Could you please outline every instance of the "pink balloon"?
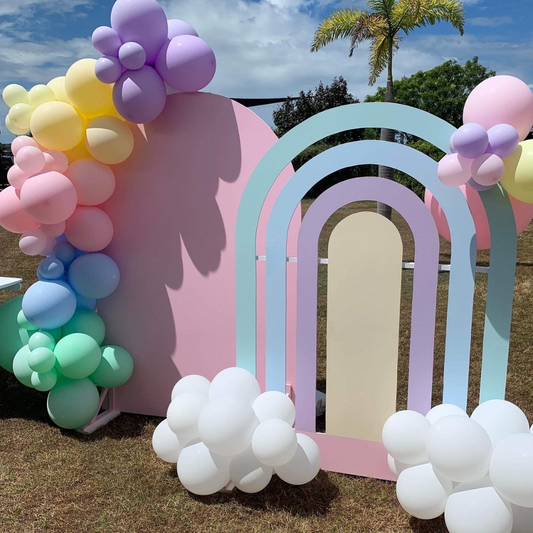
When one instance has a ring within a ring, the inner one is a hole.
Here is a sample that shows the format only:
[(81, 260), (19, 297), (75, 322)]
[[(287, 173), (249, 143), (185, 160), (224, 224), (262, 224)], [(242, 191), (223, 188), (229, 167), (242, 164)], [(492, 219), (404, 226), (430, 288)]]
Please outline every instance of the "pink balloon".
[(510, 202), (515, 216), (515, 220), (517, 229), (517, 235), (520, 235), (528, 226), (533, 219), (533, 204), (523, 202), (509, 195)]
[(21, 190), (21, 202), (27, 212), (40, 223), (45, 224), (57, 224), (64, 221), (72, 215), (76, 208), (77, 202), (77, 196), (75, 188), (71, 181), (64, 175), (54, 171), (37, 175), (27, 180), (24, 184)]
[(32, 146), (24, 146), (17, 153), (15, 160), (16, 163), (22, 171), (32, 175), (36, 174), (42, 171), (45, 165), (45, 159), (44, 155), (39, 148)]
[(39, 223), (30, 216), (25, 210), (21, 202), (18, 194), (15, 188), (10, 186), (0, 192), (0, 225), (5, 229), (14, 233), (23, 233), (30, 230), (39, 228)]
[(46, 172), (55, 171), (60, 173), (64, 173), (68, 170), (69, 162), (67, 156), (63, 152), (57, 151), (44, 151), (45, 162), (45, 166), (42, 172)]
[(473, 122), (482, 125), (487, 130), (499, 124), (508, 124), (514, 127), (518, 132), (522, 141), (526, 138), (533, 124), (533, 94), (530, 88), (520, 79), (510, 76), (495, 76), (484, 81), (474, 89), (468, 98), (464, 107), (463, 120), (464, 124)]
[(33, 138), (26, 136), (19, 136), (14, 139), (11, 144), (11, 149), (13, 156), (16, 156), (19, 150), (24, 147), (28, 146), (37, 147), (38, 149), (38, 144)]
[(29, 256), (33, 256), (40, 255), (46, 248), (48, 244), (48, 238), (40, 229), (36, 229), (23, 233), (19, 241), (19, 246), (22, 252)]
[(492, 154), (485, 154), (475, 159), (472, 165), (472, 178), (479, 184), (485, 186), (490, 186), (494, 185), (501, 180), (505, 171), (503, 160), (499, 156)]
[(464, 185), (471, 177), (471, 172), (472, 160), (466, 159), (456, 154), (451, 154), (443, 157), (439, 163), (438, 168), (438, 176), (442, 183), (448, 186), (453, 187)]
[(22, 171), (18, 165), (14, 165), (8, 170), (7, 177), (10, 184), (16, 189), (20, 189), (25, 181), (31, 176), (27, 172)]
[(66, 175), (74, 185), (77, 192), (79, 205), (94, 206), (101, 204), (110, 198), (114, 191), (116, 182), (114, 174), (110, 167), (91, 158), (77, 160), (72, 163), (67, 171)]
[(51, 255), (52, 255), (54, 249), (57, 243), (56, 239), (52, 237), (47, 237), (47, 244), (45, 248), (40, 254), (40, 255), (45, 257)]
[(52, 238), (58, 237), (64, 233), (66, 228), (66, 224), (64, 221), (56, 224), (41, 224), (40, 228), (43, 233), (49, 237), (54, 237)]
[(67, 221), (65, 235), (72, 245), (80, 250), (88, 252), (98, 252), (108, 246), (112, 239), (114, 231), (112, 221), (106, 213), (97, 207), (79, 206), (71, 217)]

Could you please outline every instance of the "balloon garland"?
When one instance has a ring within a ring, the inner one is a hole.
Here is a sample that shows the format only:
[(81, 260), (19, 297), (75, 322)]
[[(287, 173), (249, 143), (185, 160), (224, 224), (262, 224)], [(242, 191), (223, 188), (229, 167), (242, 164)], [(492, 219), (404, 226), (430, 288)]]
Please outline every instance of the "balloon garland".
[(5, 87), (2, 97), (10, 109), (6, 121), (7, 130), (18, 136), (11, 144), (15, 164), (8, 171), (9, 187), (0, 192), (0, 226), (20, 235), (19, 246), (24, 254), (44, 256), (37, 270), (39, 281), (32, 285), (23, 296), (9, 302), (0, 309), (4, 348), (0, 352), (0, 364), (15, 375), (26, 386), (49, 392), (47, 406), (50, 417), (60, 427), (74, 429), (89, 424), (99, 409), (99, 388), (111, 388), (123, 385), (133, 374), (133, 359), (122, 347), (104, 345), (105, 324), (97, 312), (97, 301), (112, 294), (120, 283), (120, 271), (115, 261), (103, 252), (114, 237), (113, 221), (100, 206), (114, 194), (116, 181), (112, 166), (126, 161), (134, 150), (134, 137), (129, 122), (140, 124), (155, 120), (164, 109), (168, 85), (178, 91), (196, 91), (205, 87), (214, 76), (216, 67), (214, 53), (189, 24), (178, 20), (169, 20), (156, 0), (116, 0), (111, 13), (111, 27), (100, 27), (93, 34), (93, 45), (104, 56), (100, 59), (83, 59), (73, 64), (65, 75), (35, 86), (29, 91), (16, 83)]

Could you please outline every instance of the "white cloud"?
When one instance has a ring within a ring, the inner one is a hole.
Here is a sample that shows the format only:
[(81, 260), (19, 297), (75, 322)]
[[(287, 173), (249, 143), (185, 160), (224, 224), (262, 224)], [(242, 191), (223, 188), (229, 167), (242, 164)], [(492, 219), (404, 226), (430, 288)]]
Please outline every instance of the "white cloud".
[(505, 24), (511, 23), (513, 19), (508, 16), (502, 16), (498, 17), (475, 17), (467, 19), (467, 23), (471, 24), (475, 26), (488, 27), (496, 27)]
[(84, 6), (90, 6), (92, 2), (89, 0), (0, 0), (0, 16), (20, 16), (25, 17), (30, 15), (32, 11), (38, 8), (53, 13), (70, 13), (79, 7)]

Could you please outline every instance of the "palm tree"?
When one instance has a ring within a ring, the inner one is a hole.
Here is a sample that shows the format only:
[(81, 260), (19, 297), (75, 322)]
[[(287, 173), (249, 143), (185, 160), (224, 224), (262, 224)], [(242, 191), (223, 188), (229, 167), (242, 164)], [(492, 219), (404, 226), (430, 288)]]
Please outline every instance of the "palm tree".
[[(386, 102), (394, 102), (393, 79), (393, 56), (398, 49), (403, 35), (408, 35), (416, 28), (435, 24), (442, 21), (449, 22), (463, 35), (464, 31), (464, 8), (461, 0), (367, 0), (368, 11), (345, 9), (334, 12), (324, 19), (317, 30), (311, 48), (311, 52), (316, 52), (328, 44), (338, 39), (350, 38), (349, 57), (353, 55), (354, 50), (364, 41), (370, 41), (369, 70), (369, 85), (373, 86), (381, 74), (387, 68)], [(379, 167), (379, 177), (393, 179), (393, 170), (386, 167)], [(394, 141), (394, 130), (381, 129), (381, 140)], [(378, 202), (378, 213), (391, 219), (391, 208)]]

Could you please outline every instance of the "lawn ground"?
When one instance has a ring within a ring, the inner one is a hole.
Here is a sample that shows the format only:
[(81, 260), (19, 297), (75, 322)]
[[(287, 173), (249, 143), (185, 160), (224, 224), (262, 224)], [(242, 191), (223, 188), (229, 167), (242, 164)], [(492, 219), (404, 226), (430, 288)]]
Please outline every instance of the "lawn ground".
[[(46, 395), (24, 387), (12, 376), (0, 368), (0, 532), (154, 532), (229, 533), (278, 532), (389, 532), (446, 532), (442, 519), (426, 522), (409, 517), (396, 503), (394, 483), (323, 472), (308, 486), (292, 487), (276, 478), (264, 492), (256, 495), (246, 495), (237, 491), (206, 497), (191, 496), (180, 484), (173, 466), (159, 460), (151, 450), (151, 436), (160, 419), (124, 414), (93, 435), (87, 436), (59, 429), (51, 423), (46, 412)], [(518, 404), (533, 422), (533, 347), (533, 231), (530, 225), (519, 239), (518, 262), (507, 399)], [(40, 259), (26, 257), (18, 250), (17, 237), (0, 229), (1, 275), (24, 278), (24, 289), (35, 281), (35, 270)], [(471, 411), (476, 405), (479, 385), (486, 284), (486, 275), (478, 273), (475, 299), (469, 405)], [(412, 280), (412, 271), (403, 271), (398, 408), (405, 408)], [(434, 403), (440, 403), (441, 397), (448, 274), (439, 274), (438, 329), (436, 334)], [(321, 267), (319, 279), (319, 344), (318, 387), (325, 391), (326, 267)], [(327, 239), (334, 225), (343, 217), (358, 210), (372, 208), (370, 202), (347, 206), (332, 217), (321, 237), (320, 256), (327, 257)], [(405, 261), (413, 261), (413, 239), (403, 219), (395, 213), (394, 220), (403, 236)], [(449, 261), (450, 245), (442, 240), (441, 261)], [(478, 255), (478, 264), (488, 264), (488, 252)], [(4, 291), (0, 295), (1, 304), (15, 294)]]

